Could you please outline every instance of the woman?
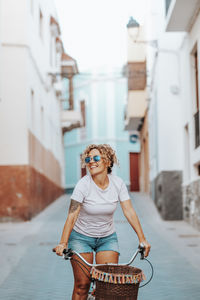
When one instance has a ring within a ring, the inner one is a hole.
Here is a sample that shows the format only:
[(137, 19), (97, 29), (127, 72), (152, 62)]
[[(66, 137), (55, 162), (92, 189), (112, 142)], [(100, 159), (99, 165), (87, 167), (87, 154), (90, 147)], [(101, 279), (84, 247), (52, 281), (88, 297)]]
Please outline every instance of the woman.
[[(91, 144), (86, 148), (82, 156), (82, 160), (83, 166), (87, 166), (89, 174), (80, 179), (75, 188), (72, 195), (67, 219), (65, 223), (60, 243), (55, 248), (56, 254), (61, 256), (64, 249), (68, 247), (80, 253), (89, 263), (93, 263), (93, 252), (96, 253), (95, 259), (97, 264), (114, 263), (118, 263), (119, 251), (117, 237), (114, 227), (113, 220), (113, 215), (119, 200), (124, 214), (130, 224), (135, 231), (139, 239), (139, 243), (143, 243), (145, 247), (145, 256), (148, 256), (150, 249), (150, 245), (146, 240), (138, 218), (132, 204), (126, 187), (122, 179), (117, 176), (111, 174), (113, 165), (118, 163), (114, 150), (108, 144), (98, 145)], [(90, 282), (87, 276), (82, 272), (77, 263), (71, 261), (74, 275), (74, 287), (72, 300), (87, 299), (88, 291), (90, 286)]]

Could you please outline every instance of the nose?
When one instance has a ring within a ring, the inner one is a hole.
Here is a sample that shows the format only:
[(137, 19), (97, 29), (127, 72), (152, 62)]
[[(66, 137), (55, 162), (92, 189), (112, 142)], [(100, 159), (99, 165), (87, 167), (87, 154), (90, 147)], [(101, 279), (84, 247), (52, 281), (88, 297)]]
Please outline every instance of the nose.
[(90, 162), (90, 163), (93, 162), (95, 162), (92, 156)]

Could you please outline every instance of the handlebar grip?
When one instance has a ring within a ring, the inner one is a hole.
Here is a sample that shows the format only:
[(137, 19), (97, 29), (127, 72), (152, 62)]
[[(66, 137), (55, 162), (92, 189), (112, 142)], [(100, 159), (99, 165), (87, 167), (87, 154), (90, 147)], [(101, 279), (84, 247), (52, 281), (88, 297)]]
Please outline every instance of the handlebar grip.
[(141, 243), (142, 244), (139, 244), (138, 250), (139, 248), (139, 252), (141, 255), (141, 259), (144, 259), (145, 246)]
[(68, 260), (69, 259), (73, 256), (73, 251), (70, 249), (65, 249), (63, 250), (64, 258), (64, 259)]
[(63, 254), (67, 254), (68, 249), (64, 249), (63, 252)]

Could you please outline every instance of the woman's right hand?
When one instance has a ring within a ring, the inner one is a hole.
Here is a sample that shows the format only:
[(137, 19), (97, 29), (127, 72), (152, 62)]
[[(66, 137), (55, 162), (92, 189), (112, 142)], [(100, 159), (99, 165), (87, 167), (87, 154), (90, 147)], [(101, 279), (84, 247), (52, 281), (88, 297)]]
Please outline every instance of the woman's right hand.
[(63, 254), (63, 250), (67, 248), (67, 247), (66, 243), (62, 243), (58, 244), (55, 248), (53, 248), (54, 253), (55, 251), (57, 255), (62, 256)]

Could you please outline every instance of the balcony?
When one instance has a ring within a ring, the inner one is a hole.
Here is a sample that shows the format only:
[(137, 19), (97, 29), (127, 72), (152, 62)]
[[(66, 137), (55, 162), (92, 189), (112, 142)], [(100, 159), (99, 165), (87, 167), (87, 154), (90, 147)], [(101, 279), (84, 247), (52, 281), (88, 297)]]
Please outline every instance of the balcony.
[(72, 57), (65, 53), (63, 53), (62, 56), (62, 61), (61, 68), (62, 76), (68, 78), (68, 79), (72, 77), (77, 74), (78, 74), (78, 68), (76, 60), (72, 58)]
[(166, 31), (180, 31), (189, 32), (191, 29), (194, 23), (200, 8), (200, 1), (198, 0), (172, 0), (169, 6), (167, 11), (166, 22)]
[(141, 128), (141, 124), (145, 114), (145, 112), (147, 108), (147, 104), (146, 97), (147, 99), (146, 90), (142, 91), (130, 91), (128, 95), (128, 99), (127, 108), (125, 116), (125, 130), (131, 131), (134, 130), (140, 130)]
[(50, 22), (51, 33), (54, 37), (58, 37), (61, 33), (59, 24), (56, 19), (52, 16), (51, 15)]
[(123, 72), (124, 74), (128, 79), (128, 91), (139, 90), (144, 90), (146, 87), (146, 61), (142, 61), (144, 62), (128, 62), (124, 68)]
[(77, 128), (82, 127), (82, 117), (81, 112), (73, 110), (64, 110), (61, 112), (61, 116), (62, 130), (63, 134), (72, 130), (73, 129)]

